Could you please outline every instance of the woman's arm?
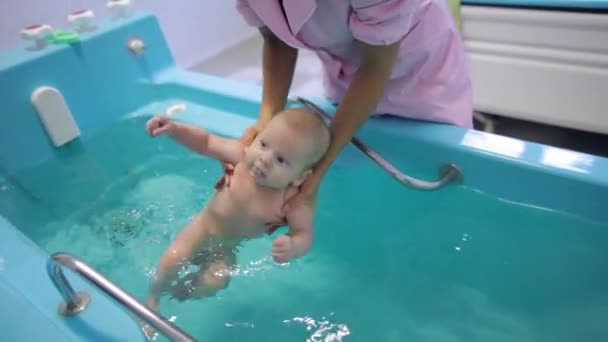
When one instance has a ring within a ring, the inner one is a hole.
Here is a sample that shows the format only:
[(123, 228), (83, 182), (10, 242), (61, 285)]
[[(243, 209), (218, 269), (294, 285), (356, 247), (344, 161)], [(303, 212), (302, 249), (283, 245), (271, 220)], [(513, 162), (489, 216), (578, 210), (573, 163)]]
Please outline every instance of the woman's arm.
[(362, 63), (355, 75), (344, 97), (338, 107), (334, 118), (330, 126), (331, 136), (331, 143), (326, 153), (316, 166), (313, 173), (303, 185), (301, 191), (286, 204), (284, 211), (292, 207), (306, 202), (310, 205), (314, 205), (314, 199), (318, 187), (325, 173), (343, 148), (352, 138), (363, 123), (377, 106), (389, 79), (398, 54), (400, 42), (381, 46), (371, 45), (362, 42), (358, 42), (362, 56)]
[(259, 30), (264, 39), (263, 48), (263, 89), (262, 100), (258, 119), (256, 124), (253, 128), (251, 140), (246, 142), (247, 146), (270, 119), (277, 113), (283, 110), (286, 104), (287, 98), (294, 74), (295, 66), (297, 60), (298, 50), (288, 45), (275, 36), (268, 28), (264, 27)]
[(332, 140), (329, 149), (317, 166), (318, 171), (324, 173), (342, 149), (352, 138), (363, 123), (374, 110), (379, 102), (391, 73), (396, 59), (399, 47), (399, 42), (385, 46), (373, 46), (359, 41), (360, 50), (362, 54), (362, 63), (355, 75), (343, 99), (338, 107), (330, 128)]

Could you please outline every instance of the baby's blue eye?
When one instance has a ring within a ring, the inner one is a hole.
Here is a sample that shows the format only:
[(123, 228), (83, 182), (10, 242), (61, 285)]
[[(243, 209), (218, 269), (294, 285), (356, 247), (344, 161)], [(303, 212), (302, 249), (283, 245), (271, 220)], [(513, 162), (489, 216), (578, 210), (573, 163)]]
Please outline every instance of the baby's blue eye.
[(260, 140), (260, 143), (261, 147), (265, 148), (267, 146), (265, 142), (262, 140)]
[(285, 163), (285, 161), (283, 157), (279, 156), (277, 157), (277, 161), (281, 164)]

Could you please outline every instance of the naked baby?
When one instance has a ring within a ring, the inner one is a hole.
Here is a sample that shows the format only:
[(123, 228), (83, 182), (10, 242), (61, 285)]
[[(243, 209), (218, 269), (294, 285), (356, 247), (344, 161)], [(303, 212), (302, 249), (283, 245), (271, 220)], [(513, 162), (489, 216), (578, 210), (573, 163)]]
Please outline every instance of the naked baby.
[[(228, 285), (230, 271), (236, 260), (235, 253), (237, 245), (244, 240), (261, 236), (282, 222), (287, 224), (289, 231), (273, 240), (270, 253), (276, 262), (283, 263), (306, 254), (311, 247), (313, 236), (313, 209), (305, 205), (282, 212), (283, 204), (298, 192), (298, 188), (327, 150), (330, 140), (329, 130), (317, 115), (303, 108), (284, 110), (271, 119), (250, 146), (243, 146), (240, 141), (217, 136), (197, 127), (173, 121), (165, 116), (155, 116), (146, 123), (147, 132), (153, 137), (165, 134), (197, 153), (234, 165), (229, 184), (218, 189), (208, 203), (179, 233), (163, 254), (157, 266), (147, 301), (149, 307), (156, 309), (161, 292), (168, 292), (177, 299), (198, 298), (212, 295)], [(185, 264), (199, 266), (198, 270), (178, 280), (178, 274), (181, 267)]]

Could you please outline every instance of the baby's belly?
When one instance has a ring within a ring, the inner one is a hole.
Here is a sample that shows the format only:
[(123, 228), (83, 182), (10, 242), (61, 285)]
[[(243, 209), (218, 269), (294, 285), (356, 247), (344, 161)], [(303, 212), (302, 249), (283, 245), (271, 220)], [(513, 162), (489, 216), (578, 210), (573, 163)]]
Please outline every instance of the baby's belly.
[(258, 222), (253, 222), (249, 220), (231, 217), (229, 218), (223, 218), (223, 234), (231, 237), (240, 238), (251, 238), (256, 237), (262, 234), (266, 231), (266, 226)]
[(267, 223), (271, 222), (273, 218), (262, 215), (256, 215), (237, 207), (228, 205), (214, 205), (210, 203), (207, 209), (209, 220), (208, 224), (215, 227), (211, 229), (216, 233), (230, 238), (243, 239), (256, 237), (266, 233), (268, 230)]

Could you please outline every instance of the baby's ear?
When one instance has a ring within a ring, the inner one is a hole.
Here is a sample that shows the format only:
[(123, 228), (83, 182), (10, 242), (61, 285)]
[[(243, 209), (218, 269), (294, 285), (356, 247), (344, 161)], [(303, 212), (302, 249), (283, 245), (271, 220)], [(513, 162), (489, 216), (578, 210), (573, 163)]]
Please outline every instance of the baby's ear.
[(301, 176), (297, 179), (291, 182), (292, 186), (297, 187), (299, 187), (306, 179), (312, 172), (312, 169), (307, 169), (309, 170), (304, 171)]

